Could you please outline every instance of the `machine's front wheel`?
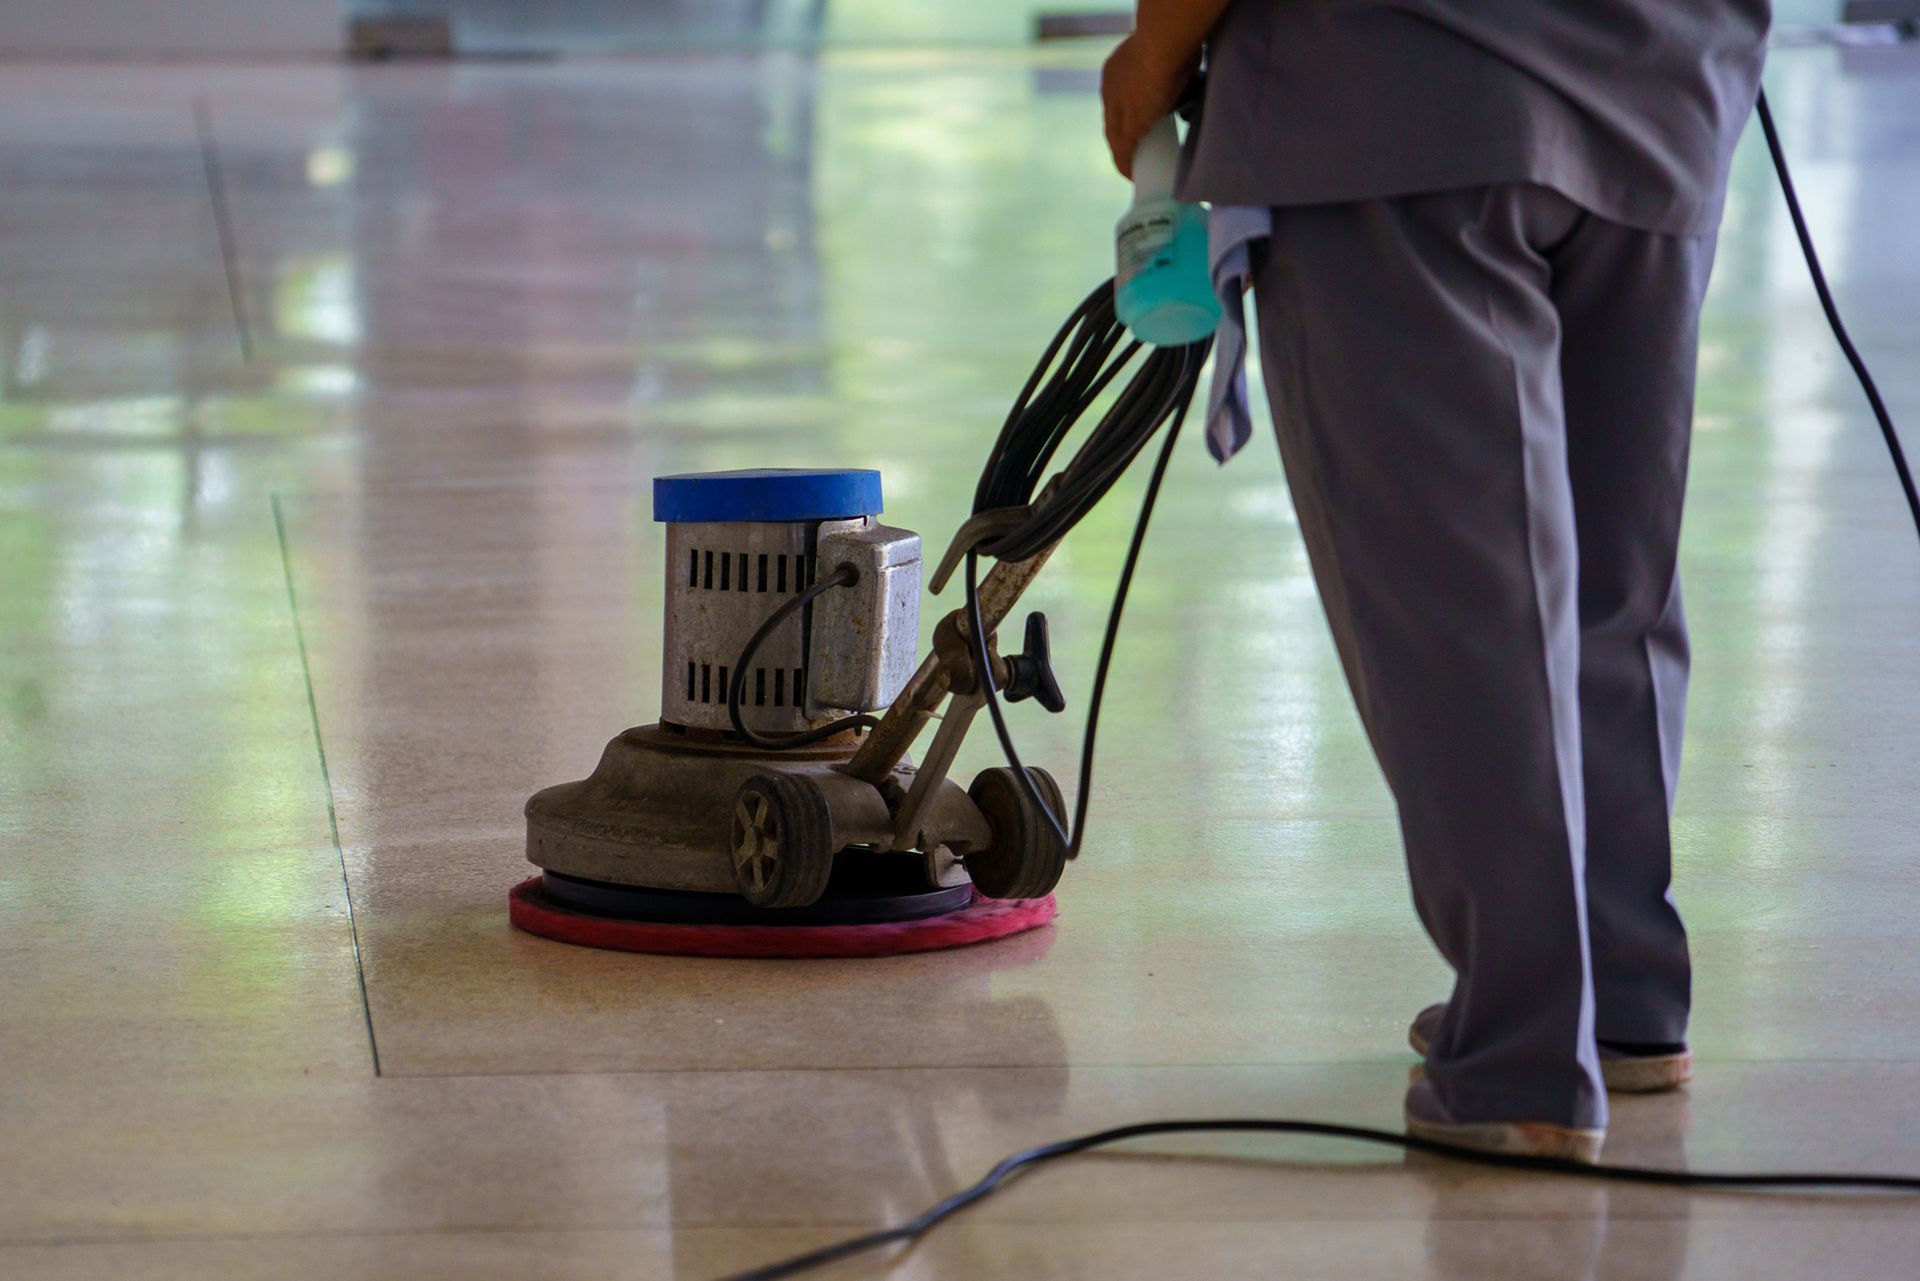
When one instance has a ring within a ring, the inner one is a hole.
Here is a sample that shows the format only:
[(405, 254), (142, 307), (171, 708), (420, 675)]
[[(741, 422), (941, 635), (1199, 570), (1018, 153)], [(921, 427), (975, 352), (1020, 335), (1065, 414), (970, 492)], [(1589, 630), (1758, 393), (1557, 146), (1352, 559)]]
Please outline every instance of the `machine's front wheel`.
[(834, 851), (831, 816), (825, 796), (816, 782), (801, 775), (771, 774), (750, 777), (737, 792), (730, 830), (731, 865), (736, 888), (749, 903), (762, 908), (808, 907), (820, 899), (832, 871)]
[[(980, 893), (995, 899), (1026, 899), (1042, 897), (1051, 892), (1063, 872), (1067, 850), (1043, 813), (1034, 805), (1011, 767), (995, 767), (978, 774), (968, 794), (981, 811), (993, 834), (990, 847), (966, 854), (965, 865)], [(1065, 818), (1065, 806), (1060, 787), (1046, 770), (1032, 767), (1029, 771), (1039, 793), (1056, 816)]]

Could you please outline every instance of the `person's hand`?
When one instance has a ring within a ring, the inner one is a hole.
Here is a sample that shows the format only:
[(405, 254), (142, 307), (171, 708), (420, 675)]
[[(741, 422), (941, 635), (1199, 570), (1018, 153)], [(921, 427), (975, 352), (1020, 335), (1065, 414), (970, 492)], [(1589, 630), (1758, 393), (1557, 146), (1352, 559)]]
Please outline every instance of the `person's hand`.
[(1135, 148), (1151, 127), (1172, 111), (1187, 83), (1199, 67), (1199, 48), (1182, 51), (1145, 38), (1137, 30), (1118, 46), (1103, 66), (1101, 85), (1106, 137), (1116, 169), (1130, 179)]

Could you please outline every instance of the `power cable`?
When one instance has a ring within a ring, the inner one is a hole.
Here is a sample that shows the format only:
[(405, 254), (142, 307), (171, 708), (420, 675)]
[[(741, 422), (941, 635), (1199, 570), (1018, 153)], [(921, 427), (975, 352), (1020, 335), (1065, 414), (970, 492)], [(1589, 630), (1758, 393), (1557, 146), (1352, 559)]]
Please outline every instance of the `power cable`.
[(1381, 1129), (1302, 1120), (1229, 1118), (1152, 1121), (1112, 1128), (1031, 1148), (1004, 1159), (974, 1184), (946, 1198), (904, 1222), (758, 1268), (730, 1275), (722, 1281), (779, 1281), (885, 1246), (912, 1242), (948, 1218), (996, 1192), (1014, 1176), (1039, 1164), (1134, 1139), (1171, 1134), (1222, 1133), (1257, 1133), (1316, 1136), (1374, 1144), (1483, 1166), (1612, 1182), (1724, 1189), (1767, 1189), (1797, 1187), (1873, 1189), (1906, 1193), (1920, 1192), (1920, 1177), (1876, 1174), (1780, 1173), (1734, 1173), (1668, 1170), (1633, 1166), (1596, 1166), (1555, 1159), (1479, 1151)]
[(1757, 97), (1757, 113), (1788, 211), (1817, 295), (1834, 336), (1858, 380), (1882, 434), (1901, 485), (1917, 534), (1920, 534), (1920, 497), (1900, 437), (1871, 372), (1859, 353), (1839, 313), (1801, 207), (1797, 193), (1764, 89)]
[[(847, 731), (871, 728), (879, 723), (876, 718), (863, 714), (844, 717), (799, 733), (772, 738), (760, 734), (746, 725), (742, 710), (747, 675), (753, 658), (766, 640), (784, 623), (831, 588), (857, 584), (859, 574), (856, 566), (846, 562), (774, 609), (746, 642), (727, 685), (727, 710), (733, 730), (742, 740), (763, 751), (791, 750), (813, 744)], [(804, 707), (803, 695), (796, 682), (793, 701), (796, 708)]]

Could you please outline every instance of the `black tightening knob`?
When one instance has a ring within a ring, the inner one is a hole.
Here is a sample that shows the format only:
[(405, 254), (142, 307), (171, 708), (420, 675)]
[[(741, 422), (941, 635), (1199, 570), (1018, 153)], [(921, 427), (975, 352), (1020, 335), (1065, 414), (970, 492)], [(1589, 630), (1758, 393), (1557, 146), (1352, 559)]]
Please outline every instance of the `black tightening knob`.
[(1014, 703), (1033, 698), (1049, 713), (1063, 712), (1067, 703), (1052, 670), (1047, 619), (1044, 613), (1036, 611), (1028, 615), (1025, 627), (1024, 652), (1006, 658), (1008, 674), (1003, 693), (1007, 702)]

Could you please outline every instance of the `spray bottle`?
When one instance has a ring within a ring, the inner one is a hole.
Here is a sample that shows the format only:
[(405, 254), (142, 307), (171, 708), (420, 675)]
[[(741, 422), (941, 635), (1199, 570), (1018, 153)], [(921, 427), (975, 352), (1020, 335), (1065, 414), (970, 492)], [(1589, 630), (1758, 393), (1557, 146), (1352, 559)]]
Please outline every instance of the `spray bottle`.
[(1134, 337), (1153, 346), (1175, 346), (1201, 341), (1214, 331), (1222, 314), (1209, 277), (1207, 212), (1202, 205), (1175, 200), (1174, 189), (1179, 143), (1174, 117), (1168, 115), (1151, 128), (1138, 145), (1133, 162), (1134, 201), (1116, 227), (1116, 312)]

